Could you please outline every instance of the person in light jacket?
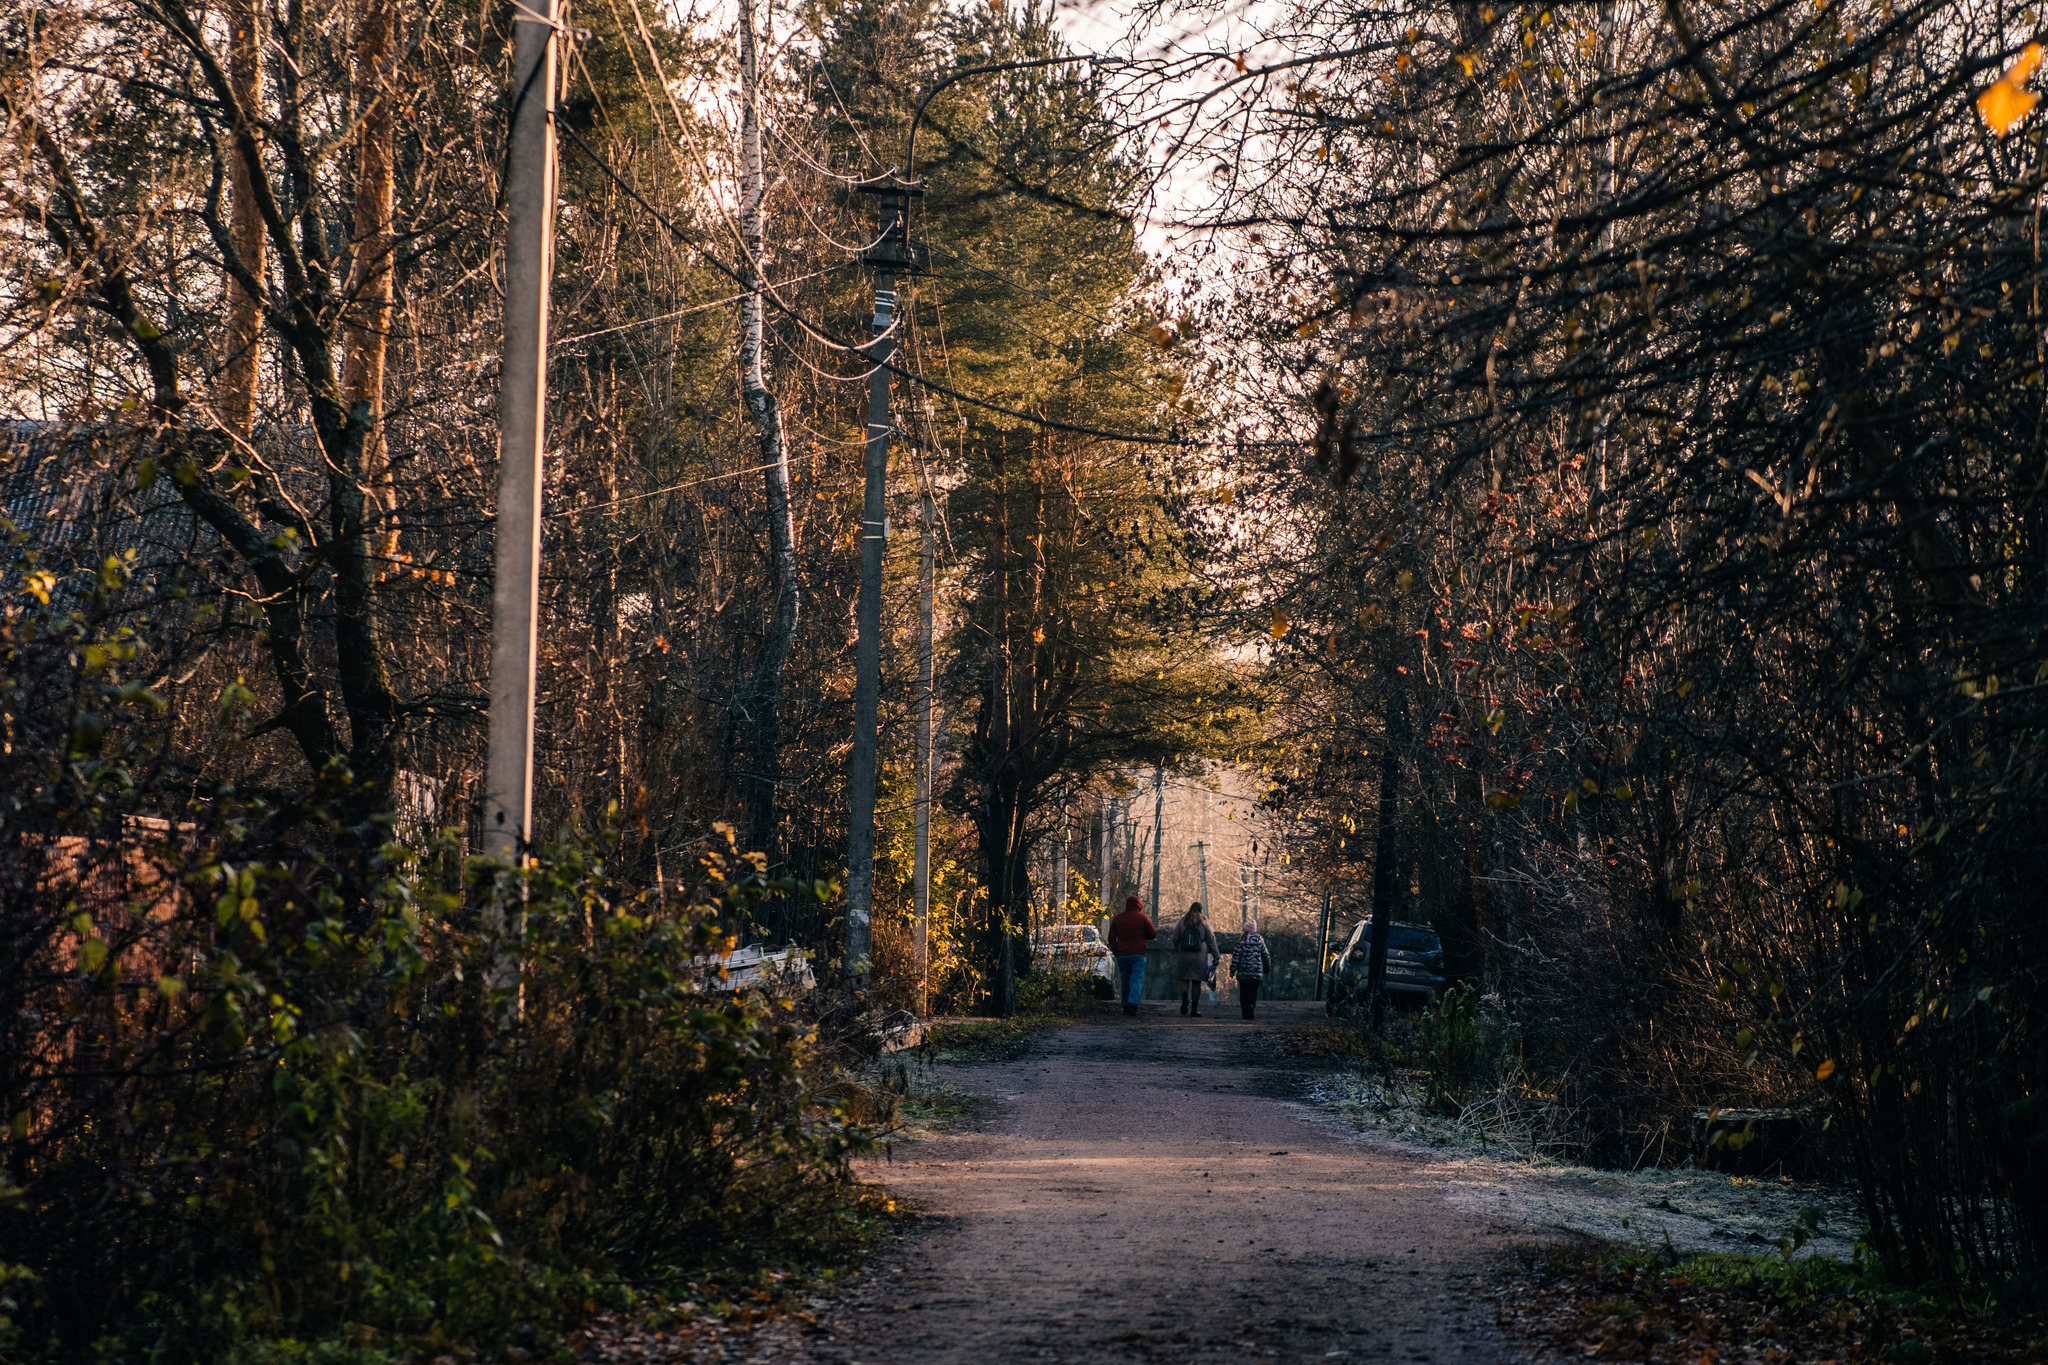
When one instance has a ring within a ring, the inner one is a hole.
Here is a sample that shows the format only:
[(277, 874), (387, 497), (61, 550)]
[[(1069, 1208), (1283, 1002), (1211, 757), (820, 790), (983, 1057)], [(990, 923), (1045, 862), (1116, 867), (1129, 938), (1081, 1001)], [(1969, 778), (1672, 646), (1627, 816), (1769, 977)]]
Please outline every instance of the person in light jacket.
[(1272, 956), (1258, 931), (1254, 920), (1246, 918), (1243, 927), (1243, 933), (1233, 955), (1233, 972), (1238, 982), (1242, 1019), (1254, 1020), (1258, 993), (1264, 977), (1272, 972)]
[(1220, 956), (1217, 940), (1208, 925), (1201, 904), (1194, 901), (1176, 929), (1174, 944), (1178, 957), (1178, 978), (1181, 989), (1181, 1014), (1198, 1017), (1202, 989), (1211, 979)]

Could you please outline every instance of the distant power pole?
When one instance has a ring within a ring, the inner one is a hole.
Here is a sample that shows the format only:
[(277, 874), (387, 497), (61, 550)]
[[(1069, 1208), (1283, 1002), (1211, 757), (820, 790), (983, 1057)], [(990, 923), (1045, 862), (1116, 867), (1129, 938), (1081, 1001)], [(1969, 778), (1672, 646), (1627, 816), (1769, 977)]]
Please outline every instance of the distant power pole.
[(1121, 805), (1124, 858), (1119, 876), (1118, 901), (1138, 892), (1142, 885), (1141, 853), (1137, 835), (1138, 823), (1135, 814), (1135, 801), (1137, 794), (1134, 790), (1131, 798), (1124, 800)]
[(914, 734), (916, 752), (917, 784), (913, 880), (915, 907), (914, 947), (918, 976), (918, 1013), (928, 1014), (929, 841), (933, 775), (933, 718), (936, 507), (928, 481), (921, 486), (921, 528), (919, 686)]
[(1319, 926), (1318, 970), (1315, 999), (1319, 1001), (1324, 998), (1327, 952), (1331, 935), (1331, 891), (1326, 886)]
[(555, 183), (554, 99), (558, 0), (534, 0), (532, 7), (515, 14), (512, 102), (506, 173), (507, 222), (500, 408), (500, 471), (495, 535), (487, 765), (484, 789), (483, 852), (511, 866), (523, 861), (530, 838), (541, 491), (545, 432), (546, 357)]
[(1110, 914), (1117, 913), (1113, 907), (1114, 895), (1109, 883), (1110, 871), (1114, 858), (1114, 845), (1116, 821), (1114, 797), (1105, 797), (1097, 809), (1095, 827), (1097, 847), (1098, 875), (1096, 891), (1098, 900)]
[(1160, 882), (1163, 830), (1163, 769), (1155, 764), (1155, 811), (1150, 892), (1150, 904), (1155, 918), (1160, 914)]
[(1210, 903), (1206, 873), (1206, 841), (1197, 841), (1193, 846), (1198, 854), (1198, 871), (1201, 902), (1206, 913), (1213, 918), (1216, 908)]
[(863, 256), (876, 269), (872, 342), (867, 351), (871, 366), (865, 457), (865, 492), (861, 534), (861, 571), (857, 608), (856, 681), (850, 787), (845, 957), (851, 987), (863, 989), (871, 951), (875, 796), (879, 706), (882, 573), (887, 526), (886, 508), (891, 360), (896, 347), (892, 331), (898, 319), (897, 276), (919, 272), (921, 263), (910, 245), (907, 228), (909, 198), (922, 194), (922, 183), (903, 180), (893, 168), (880, 178), (855, 184), (854, 191), (879, 197), (879, 240)]
[(1052, 903), (1058, 918), (1062, 918), (1067, 899), (1068, 865), (1068, 848), (1071, 838), (1071, 830), (1069, 813), (1064, 803), (1061, 810), (1060, 829), (1053, 876)]

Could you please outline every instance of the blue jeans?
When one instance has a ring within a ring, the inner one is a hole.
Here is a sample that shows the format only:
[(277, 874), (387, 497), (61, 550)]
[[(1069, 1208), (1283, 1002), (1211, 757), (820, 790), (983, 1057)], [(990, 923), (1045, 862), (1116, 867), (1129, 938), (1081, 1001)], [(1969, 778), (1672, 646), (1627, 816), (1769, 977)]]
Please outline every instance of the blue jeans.
[(1122, 987), (1122, 1002), (1127, 1005), (1137, 1005), (1140, 1001), (1147, 959), (1145, 954), (1118, 955), (1117, 961)]

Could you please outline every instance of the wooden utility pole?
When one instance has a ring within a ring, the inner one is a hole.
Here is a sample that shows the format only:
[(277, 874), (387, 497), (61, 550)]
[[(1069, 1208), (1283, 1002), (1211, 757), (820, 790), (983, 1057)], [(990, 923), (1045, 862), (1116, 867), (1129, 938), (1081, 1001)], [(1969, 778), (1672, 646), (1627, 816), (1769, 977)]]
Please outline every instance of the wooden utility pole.
[(523, 860), (530, 839), (534, 686), (540, 540), (540, 503), (545, 426), (546, 354), (555, 180), (553, 110), (556, 80), (556, 32), (559, 0), (534, 0), (532, 7), (516, 9), (511, 116), (507, 152), (504, 341), (501, 369), (499, 486), (495, 538), (488, 755), (484, 796), (484, 853), (511, 866)]
[(880, 678), (881, 594), (887, 523), (886, 508), (891, 360), (896, 348), (895, 329), (898, 318), (897, 276), (919, 272), (921, 263), (908, 238), (909, 199), (922, 194), (922, 184), (905, 180), (892, 170), (883, 176), (855, 185), (856, 192), (876, 195), (879, 203), (878, 240), (863, 256), (875, 269), (873, 333), (867, 353), (871, 366), (865, 457), (865, 492), (861, 530), (861, 573), (856, 613), (857, 631), (854, 730), (849, 778), (850, 796), (844, 956), (850, 988), (863, 990), (871, 958), (875, 798)]
[(935, 593), (936, 506), (928, 480), (921, 489), (921, 525), (919, 683), (914, 737), (916, 750), (917, 784), (913, 880), (915, 907), (914, 947), (918, 976), (918, 1014), (928, 1014), (929, 837), (933, 781), (934, 627)]

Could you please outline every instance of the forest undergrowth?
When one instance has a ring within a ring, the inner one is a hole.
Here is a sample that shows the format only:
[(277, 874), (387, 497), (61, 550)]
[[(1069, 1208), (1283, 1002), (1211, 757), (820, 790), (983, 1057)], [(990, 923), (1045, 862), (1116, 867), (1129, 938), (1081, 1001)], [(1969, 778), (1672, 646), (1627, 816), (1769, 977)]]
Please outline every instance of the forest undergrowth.
[(724, 834), (705, 850), (689, 885), (644, 887), (613, 874), (601, 835), (573, 836), (537, 852), (523, 871), (389, 840), (387, 823), (348, 819), (349, 782), (337, 774), (305, 803), (281, 806), (213, 789), (193, 821), (149, 824), (131, 806), (145, 754), (113, 745), (52, 772), (44, 805), (18, 801), (6, 830), (4, 894), (6, 1165), (0, 1216), (0, 1356), (8, 1360), (391, 1360), (480, 1353), (514, 1359), (545, 1352), (591, 1313), (771, 1297), (786, 1279), (848, 1265), (896, 1215), (887, 1195), (856, 1180), (847, 1165), (887, 1119), (849, 1078), (873, 1051), (863, 1020), (826, 998), (726, 987), (719, 962), (764, 896), (826, 893), (772, 880)]

